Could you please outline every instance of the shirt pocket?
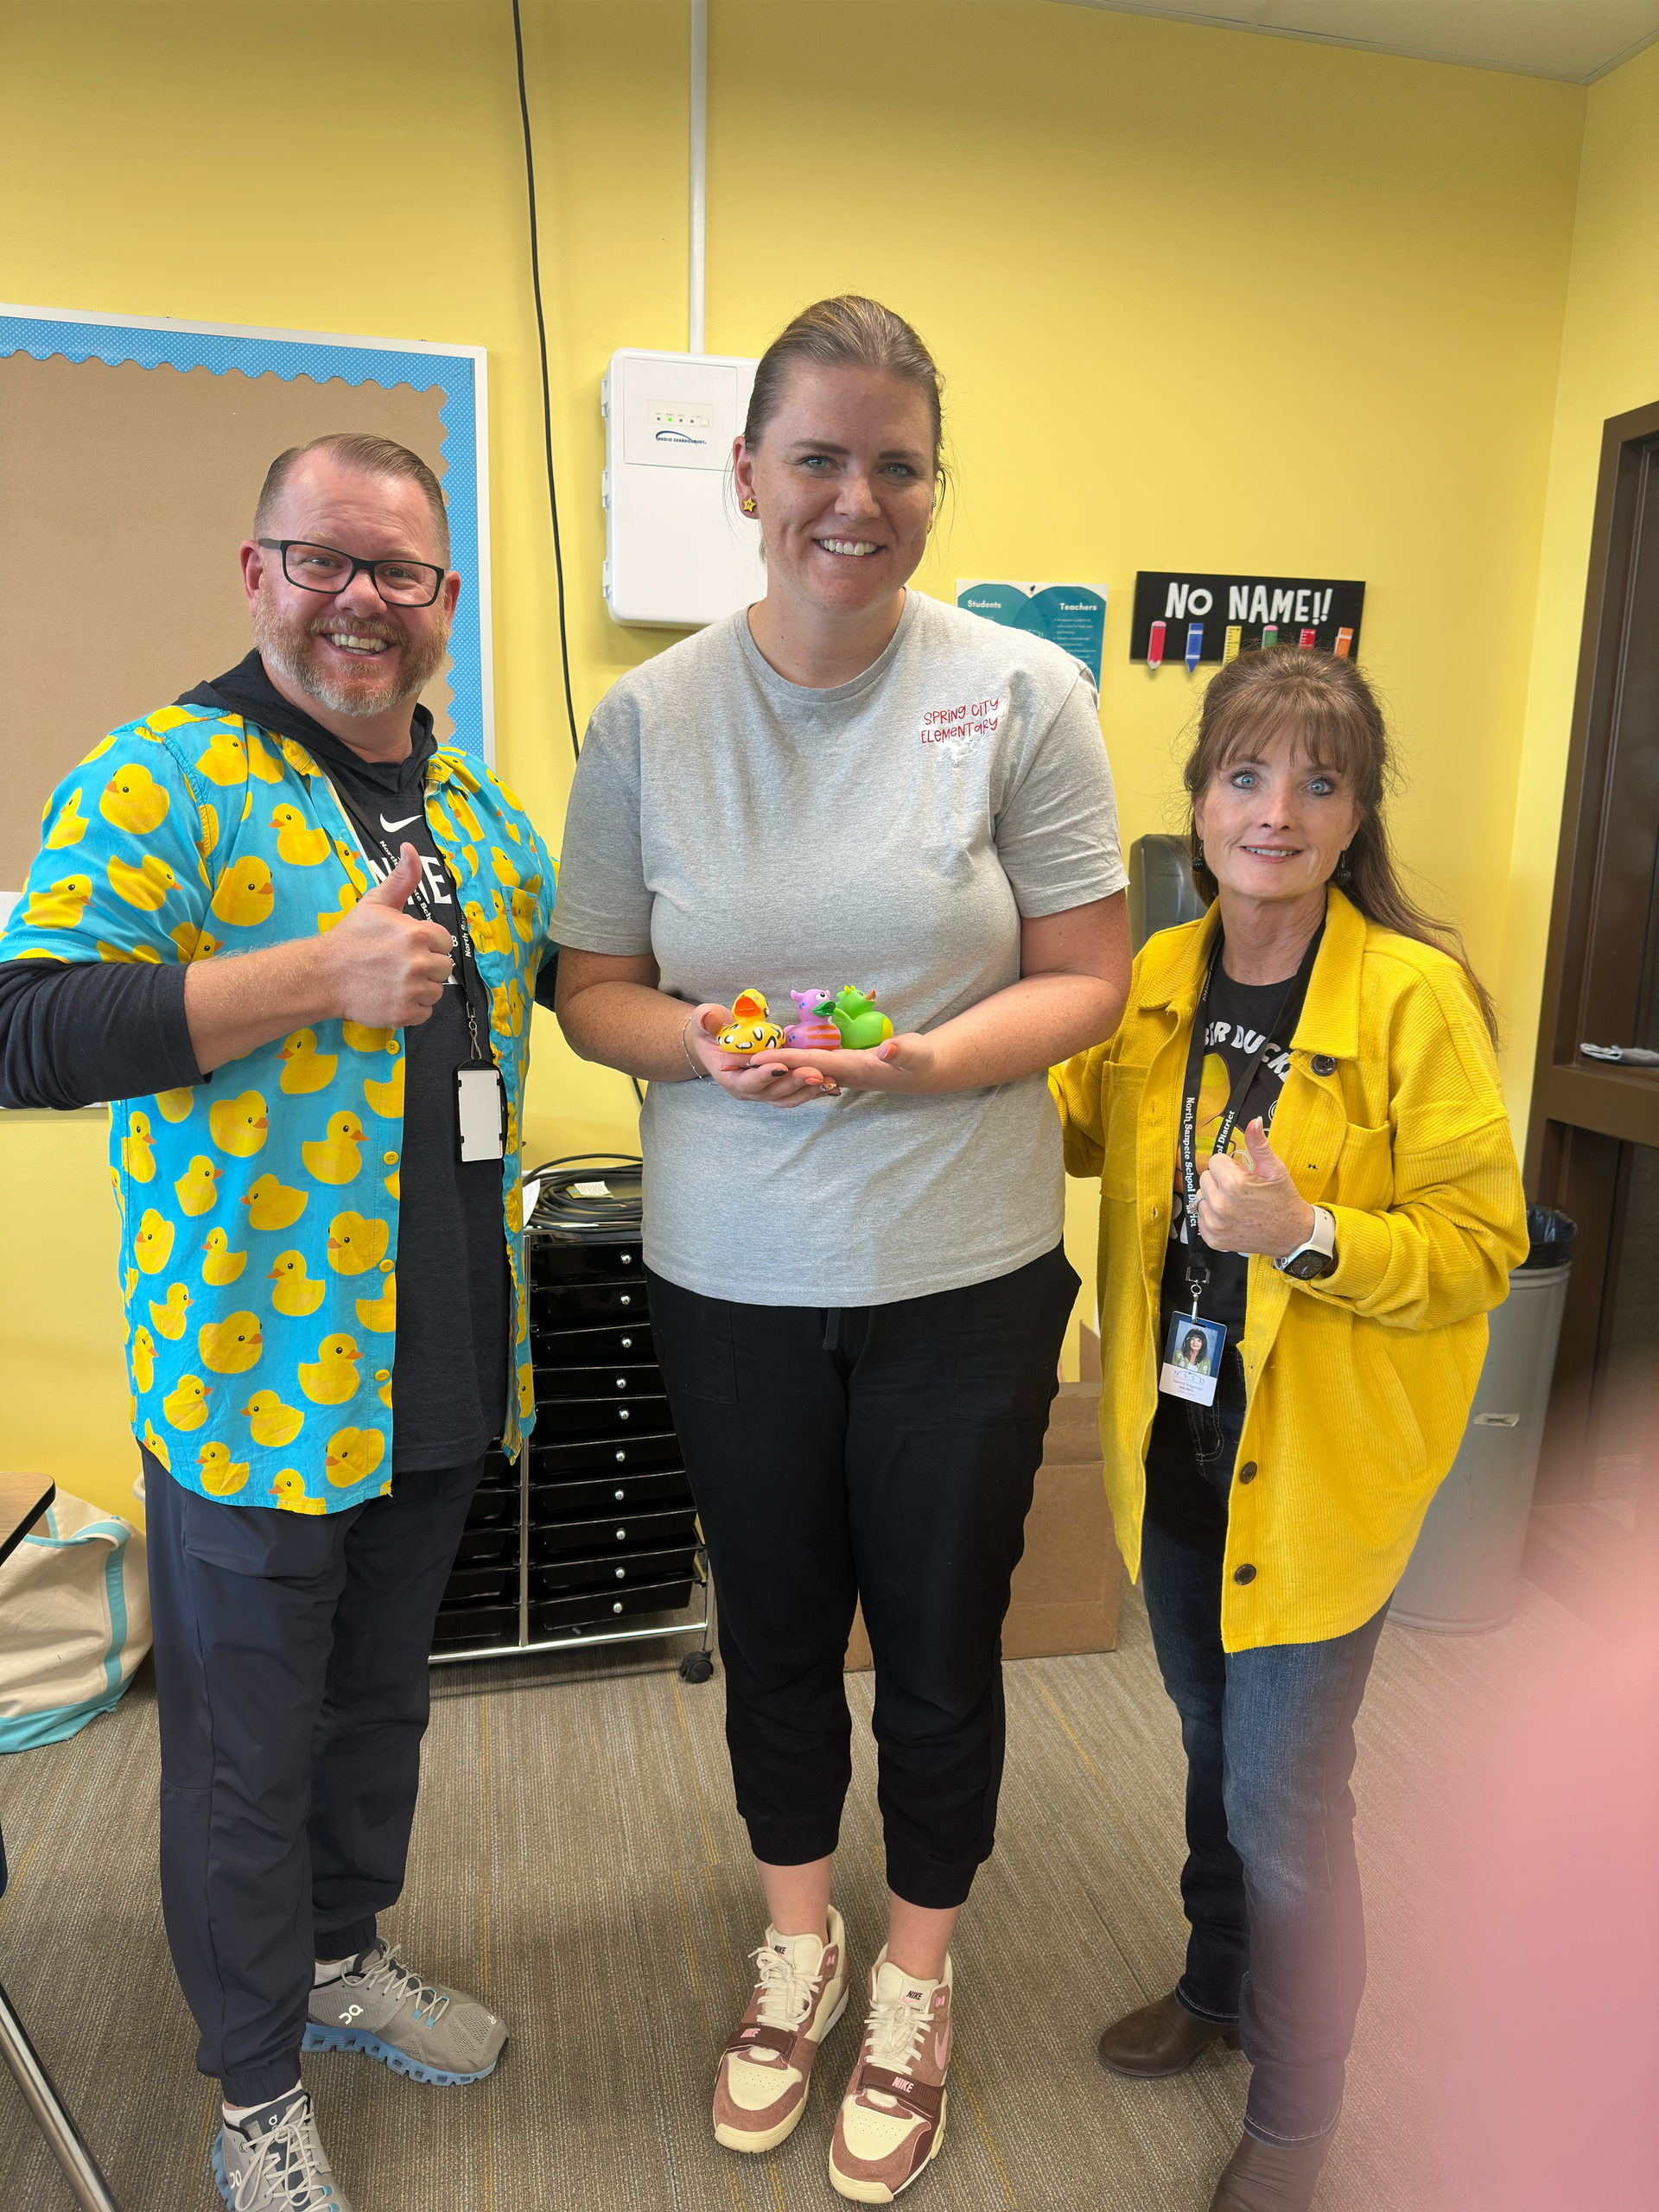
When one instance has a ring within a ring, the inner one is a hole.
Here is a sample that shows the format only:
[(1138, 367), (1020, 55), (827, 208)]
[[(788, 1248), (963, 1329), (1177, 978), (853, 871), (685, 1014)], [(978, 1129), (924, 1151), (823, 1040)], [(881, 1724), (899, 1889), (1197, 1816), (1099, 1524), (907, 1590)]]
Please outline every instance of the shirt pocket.
[(1343, 1139), (1333, 1196), (1335, 1203), (1365, 1211), (1382, 1211), (1390, 1205), (1394, 1198), (1393, 1132), (1388, 1124), (1374, 1128), (1350, 1122)]

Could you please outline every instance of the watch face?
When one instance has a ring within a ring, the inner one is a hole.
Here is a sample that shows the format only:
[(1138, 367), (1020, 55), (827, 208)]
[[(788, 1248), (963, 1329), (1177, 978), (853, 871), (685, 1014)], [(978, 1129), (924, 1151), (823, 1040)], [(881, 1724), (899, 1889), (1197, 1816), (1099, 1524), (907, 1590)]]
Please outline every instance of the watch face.
[(1316, 1249), (1309, 1249), (1303, 1251), (1284, 1264), (1282, 1272), (1295, 1280), (1305, 1281), (1316, 1279), (1333, 1270), (1336, 1265), (1335, 1255), (1325, 1254)]

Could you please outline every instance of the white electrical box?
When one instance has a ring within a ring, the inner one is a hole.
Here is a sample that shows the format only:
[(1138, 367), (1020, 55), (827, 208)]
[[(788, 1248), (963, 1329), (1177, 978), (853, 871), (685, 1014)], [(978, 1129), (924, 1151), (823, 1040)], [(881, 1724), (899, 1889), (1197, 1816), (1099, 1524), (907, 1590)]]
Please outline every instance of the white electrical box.
[(757, 362), (751, 359), (622, 348), (613, 353), (601, 390), (607, 443), (602, 497), (607, 519), (603, 588), (607, 611), (619, 625), (695, 628), (715, 621), (764, 596), (766, 586), (758, 528), (738, 511), (729, 465), (734, 441), (743, 427)]

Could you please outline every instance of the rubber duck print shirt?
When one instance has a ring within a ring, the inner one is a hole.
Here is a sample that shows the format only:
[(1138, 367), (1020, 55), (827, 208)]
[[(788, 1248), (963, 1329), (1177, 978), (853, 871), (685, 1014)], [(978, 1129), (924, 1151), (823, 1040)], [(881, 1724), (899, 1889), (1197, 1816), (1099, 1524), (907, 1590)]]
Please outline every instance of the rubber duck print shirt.
[[(404, 1035), (334, 1020), (296, 1031), (223, 1066), (205, 1082), (112, 1106), (110, 1170), (122, 1221), (121, 1273), (135, 1435), (186, 1489), (226, 1502), (316, 1514), (346, 1510), (390, 1489), (404, 1105)], [(367, 889), (370, 877), (356, 835), (327, 777), (304, 747), (240, 715), (180, 704), (114, 731), (59, 785), (47, 805), (41, 849), (0, 941), (0, 960), (183, 963), (269, 947), (332, 928)], [(551, 935), (553, 864), (519, 802), (474, 755), (442, 747), (426, 764), (423, 811), (467, 912), (491, 1010), (489, 1046), (505, 1083), (508, 1115), (500, 1196), (513, 1306), (505, 1449), (512, 1456), (534, 1422), (518, 1173), (521, 1112), (536, 976)]]

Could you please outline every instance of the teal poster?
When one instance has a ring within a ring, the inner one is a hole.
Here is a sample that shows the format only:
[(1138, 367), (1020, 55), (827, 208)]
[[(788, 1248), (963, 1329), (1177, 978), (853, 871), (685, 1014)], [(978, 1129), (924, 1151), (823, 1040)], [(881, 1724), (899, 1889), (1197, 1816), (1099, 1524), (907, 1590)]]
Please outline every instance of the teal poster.
[(987, 580), (958, 580), (957, 607), (998, 622), (1047, 638), (1089, 667), (1097, 691), (1101, 684), (1107, 592), (1103, 586)]

